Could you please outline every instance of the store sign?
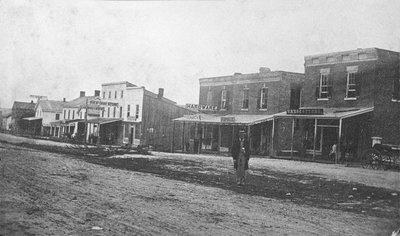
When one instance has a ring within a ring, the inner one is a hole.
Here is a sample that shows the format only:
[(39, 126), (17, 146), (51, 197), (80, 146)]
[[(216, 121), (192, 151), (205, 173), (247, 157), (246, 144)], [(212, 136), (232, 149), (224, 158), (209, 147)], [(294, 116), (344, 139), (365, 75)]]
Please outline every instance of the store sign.
[(324, 114), (323, 109), (314, 108), (308, 109), (304, 109), (305, 108), (301, 109), (288, 109), (286, 113), (290, 115), (322, 115)]
[(221, 117), (221, 122), (230, 123), (234, 123), (235, 121), (235, 117), (231, 116), (233, 117), (229, 117), (225, 116), (226, 117)]
[(191, 104), (186, 104), (186, 108), (191, 109), (199, 110), (204, 111), (216, 111), (218, 110), (218, 106), (207, 105)]
[(184, 118), (188, 120), (201, 120), (200, 114), (196, 114), (192, 115), (184, 115)]
[(118, 103), (112, 102), (102, 102), (98, 100), (92, 100), (88, 102), (90, 103), (88, 104), (97, 105), (112, 106), (118, 107), (119, 105)]
[(128, 116), (127, 119), (129, 121), (136, 121), (136, 116)]

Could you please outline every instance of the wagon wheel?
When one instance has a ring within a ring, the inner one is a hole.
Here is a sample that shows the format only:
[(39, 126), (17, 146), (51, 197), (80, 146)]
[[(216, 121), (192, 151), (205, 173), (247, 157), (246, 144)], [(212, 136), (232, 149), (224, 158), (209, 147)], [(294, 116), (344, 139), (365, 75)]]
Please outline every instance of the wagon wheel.
[(381, 166), (381, 156), (380, 152), (374, 149), (368, 149), (362, 156), (362, 161), (361, 163), (363, 168), (367, 168), (370, 167), (373, 169), (379, 169)]

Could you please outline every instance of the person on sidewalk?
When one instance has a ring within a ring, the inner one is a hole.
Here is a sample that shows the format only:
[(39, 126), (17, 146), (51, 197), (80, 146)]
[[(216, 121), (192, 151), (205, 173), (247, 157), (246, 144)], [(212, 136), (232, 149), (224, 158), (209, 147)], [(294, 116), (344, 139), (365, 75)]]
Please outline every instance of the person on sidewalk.
[(233, 160), (234, 164), (234, 168), (236, 171), (236, 180), (238, 185), (244, 185), (248, 168), (248, 163), (250, 158), (249, 141), (245, 131), (244, 130), (240, 130), (238, 137), (234, 139), (234, 141), (231, 150)]

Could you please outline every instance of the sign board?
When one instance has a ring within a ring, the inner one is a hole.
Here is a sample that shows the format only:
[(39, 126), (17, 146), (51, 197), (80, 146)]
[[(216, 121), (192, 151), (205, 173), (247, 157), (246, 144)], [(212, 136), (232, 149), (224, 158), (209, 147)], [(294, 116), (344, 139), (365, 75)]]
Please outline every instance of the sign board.
[(221, 122), (230, 123), (234, 123), (235, 121), (235, 117), (231, 116), (232, 117), (224, 116), (226, 117), (221, 117)]
[(129, 121), (136, 121), (136, 117), (134, 116), (128, 116), (127, 119)]
[(200, 114), (194, 114), (192, 115), (184, 115), (185, 120), (186, 119), (193, 120), (201, 120)]
[(286, 111), (287, 114), (294, 115), (322, 115), (324, 114), (323, 109), (316, 108), (306, 109), (302, 108), (304, 109), (290, 109)]
[(93, 100), (89, 101), (89, 104), (96, 105), (112, 106), (118, 107), (119, 104), (114, 102), (102, 102), (98, 100)]
[(218, 106), (207, 105), (191, 104), (186, 104), (186, 108), (191, 109), (193, 109), (205, 111), (216, 111), (218, 110)]

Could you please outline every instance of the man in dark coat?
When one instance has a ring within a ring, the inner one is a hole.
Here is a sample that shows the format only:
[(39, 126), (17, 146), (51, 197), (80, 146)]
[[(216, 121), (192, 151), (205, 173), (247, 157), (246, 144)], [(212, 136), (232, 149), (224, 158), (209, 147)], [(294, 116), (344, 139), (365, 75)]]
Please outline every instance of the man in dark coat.
[[(245, 131), (244, 130), (240, 130), (238, 137), (234, 139), (234, 141), (231, 150), (232, 156), (234, 163), (234, 167), (236, 171), (240, 171), (238, 169), (238, 161), (239, 155), (244, 155), (245, 158), (244, 169), (245, 172), (248, 168), (248, 163), (250, 158), (249, 141)], [(244, 184), (244, 179), (246, 178), (243, 178), (243, 179), (239, 181), (240, 183), (238, 184)]]

